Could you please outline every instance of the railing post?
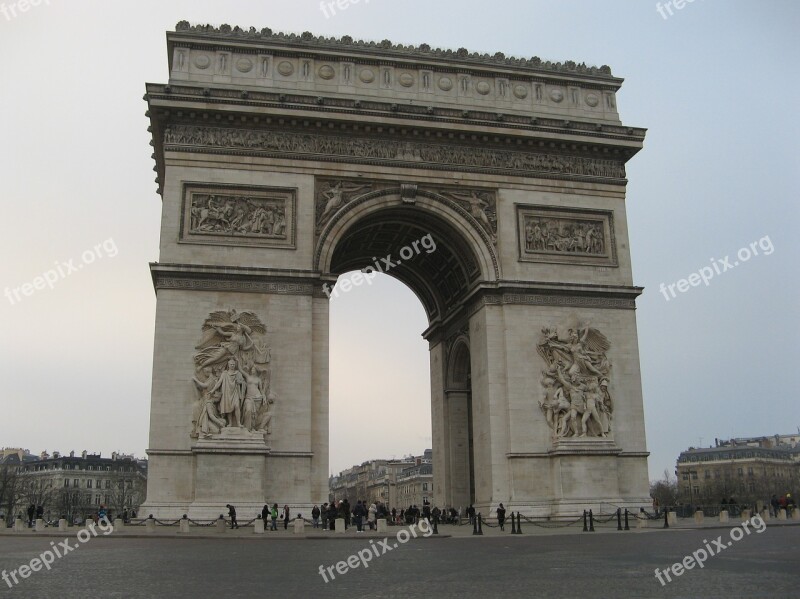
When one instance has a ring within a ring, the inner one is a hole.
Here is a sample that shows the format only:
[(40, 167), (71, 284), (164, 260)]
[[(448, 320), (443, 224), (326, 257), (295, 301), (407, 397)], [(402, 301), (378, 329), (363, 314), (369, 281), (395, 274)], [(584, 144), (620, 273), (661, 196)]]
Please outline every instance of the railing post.
[(593, 512), (590, 508), (589, 513), (589, 529), (590, 533), (595, 531), (594, 527), (593, 518)]
[(587, 511), (585, 510), (583, 510), (583, 532), (587, 532), (588, 531), (587, 520)]
[(513, 511), (512, 512), (511, 517), (512, 523), (512, 527), (511, 534), (517, 534), (516, 529), (516, 524), (515, 515)]
[(621, 508), (618, 508), (616, 513), (617, 519), (617, 529), (618, 531), (622, 531), (621, 514)]
[(473, 517), (473, 535), (478, 535), (478, 521), (477, 516), (475, 517)]
[(629, 513), (627, 508), (625, 508), (625, 515), (624, 522), (625, 520), (624, 530), (626, 531), (630, 530), (629, 525)]
[(522, 534), (521, 525), (521, 515), (518, 511), (517, 513), (517, 534)]
[(478, 513), (477, 518), (478, 530), (477, 534), (479, 535), (483, 535), (482, 528), (482, 517), (480, 513)]

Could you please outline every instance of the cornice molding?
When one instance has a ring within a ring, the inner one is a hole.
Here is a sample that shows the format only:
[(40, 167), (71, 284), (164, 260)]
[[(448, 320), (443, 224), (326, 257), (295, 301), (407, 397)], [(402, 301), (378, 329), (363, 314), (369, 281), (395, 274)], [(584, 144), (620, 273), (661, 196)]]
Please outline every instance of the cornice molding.
[(150, 263), (151, 275), (155, 289), (175, 289), (191, 291), (225, 291), (290, 295), (301, 295), (317, 297), (325, 297), (318, 274), (310, 272), (240, 267), (228, 267), (170, 264)]
[[(477, 108), (464, 109), (435, 105), (430, 106), (361, 98), (331, 97), (276, 91), (235, 90), (226, 88), (214, 88), (188, 83), (184, 84), (160, 84), (148, 83), (145, 99), (153, 105), (157, 103), (202, 102), (204, 111), (208, 105), (234, 105), (250, 111), (253, 107), (278, 108), (289, 111), (303, 110), (311, 112), (364, 117), (375, 116), (418, 121), (433, 124), (442, 123), (473, 126), (477, 129), (488, 126), (518, 132), (551, 134), (590, 137), (594, 140), (622, 141), (641, 144), (645, 137), (647, 129), (611, 123), (558, 118), (554, 116), (530, 116), (512, 113), (494, 112)], [(268, 120), (251, 113), (245, 122)], [(174, 112), (190, 112), (194, 110), (176, 106)], [(590, 140), (580, 143), (598, 143)]]

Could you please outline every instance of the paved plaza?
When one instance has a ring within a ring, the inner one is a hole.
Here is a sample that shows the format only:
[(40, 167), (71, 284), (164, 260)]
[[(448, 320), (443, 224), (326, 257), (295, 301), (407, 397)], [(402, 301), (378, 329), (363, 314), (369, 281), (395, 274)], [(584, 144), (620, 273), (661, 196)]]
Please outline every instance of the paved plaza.
[[(655, 568), (666, 569), (721, 536), (724, 543), (729, 537), (730, 527), (649, 529), (618, 532), (613, 528), (599, 527), (596, 533), (534, 529), (522, 535), (502, 534), (490, 528), (482, 538), (471, 535), (468, 527), (443, 527), (438, 537), (412, 539), (370, 559), (367, 570), (360, 565), (342, 575), (335, 572), (335, 564), (379, 544), (383, 536), (364, 534), (298, 536), (282, 532), (261, 536), (249, 529), (213, 535), (180, 537), (171, 531), (149, 536), (127, 529), (123, 534), (99, 535), (54, 562), (49, 571), (34, 572), (11, 590), (4, 583), (1, 596), (33, 598), (94, 598), (299, 597), (398, 598), (409, 597), (472, 598), (507, 597), (624, 598), (766, 598), (795, 596), (800, 579), (797, 567), (800, 548), (800, 525), (771, 523), (762, 534), (749, 534), (705, 562), (703, 569), (693, 568), (663, 586), (654, 577)], [(18, 568), (65, 539), (78, 546), (74, 529), (68, 533), (10, 534), (0, 535), (0, 567), (7, 572)], [(320, 566), (334, 566), (335, 579), (326, 583), (319, 573)], [(393, 546), (398, 528), (393, 528), (388, 539)]]

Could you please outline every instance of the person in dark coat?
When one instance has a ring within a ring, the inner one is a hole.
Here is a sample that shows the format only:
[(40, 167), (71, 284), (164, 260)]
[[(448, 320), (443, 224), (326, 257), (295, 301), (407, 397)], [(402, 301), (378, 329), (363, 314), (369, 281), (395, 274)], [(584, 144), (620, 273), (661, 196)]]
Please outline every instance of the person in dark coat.
[(33, 527), (33, 521), (36, 509), (36, 508), (32, 503), (27, 510), (28, 519), (28, 523), (29, 527)]
[(357, 528), (357, 532), (359, 533), (363, 532), (362, 528), (363, 526), (363, 518), (365, 514), (365, 511), (363, 506), (361, 500), (357, 500), (357, 504), (353, 510), (353, 515), (355, 524)]
[(231, 529), (239, 528), (237, 520), (235, 507), (230, 504), (225, 504), (228, 509), (228, 514), (231, 521)]
[(497, 518), (499, 526), (501, 531), (504, 531), (504, 526), (506, 511), (502, 503), (500, 503), (496, 511), (497, 513)]
[(268, 504), (265, 504), (262, 509), (261, 512), (261, 517), (265, 524), (265, 527), (269, 519), (270, 515), (270, 510)]
[(348, 499), (346, 497), (343, 502), (344, 511), (342, 516), (345, 521), (345, 529), (349, 528), (351, 524), (351, 506)]
[(284, 529), (286, 530), (288, 529), (288, 525), (290, 518), (290, 510), (288, 505), (285, 505), (283, 509), (283, 515)]
[(321, 510), (316, 506), (318, 505), (314, 505), (311, 512), (312, 518), (313, 528), (318, 528), (319, 526), (319, 520), (321, 512)]

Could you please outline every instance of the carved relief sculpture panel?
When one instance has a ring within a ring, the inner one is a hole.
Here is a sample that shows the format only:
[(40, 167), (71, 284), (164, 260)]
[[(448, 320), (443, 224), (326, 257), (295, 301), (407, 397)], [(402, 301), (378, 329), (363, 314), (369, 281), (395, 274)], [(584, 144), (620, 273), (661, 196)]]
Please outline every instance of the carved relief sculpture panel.
[(195, 372), (192, 383), (196, 391), (196, 401), (192, 418), (192, 438), (207, 439), (236, 436), (265, 436), (271, 434), (271, 423), (276, 396), (271, 390), (271, 350), (265, 341), (266, 327), (253, 312), (231, 310), (212, 312), (202, 325), (203, 335), (193, 359)]
[(198, 184), (185, 182), (183, 196), (180, 241), (191, 243), (253, 246), (295, 249), (295, 230), (296, 190), (284, 188)]
[(614, 230), (613, 212), (601, 210), (575, 209), (528, 205), (517, 205), (517, 219), (520, 261), (603, 266), (618, 266)]
[(606, 438), (610, 436), (613, 414), (613, 401), (609, 389), (611, 364), (606, 356), (611, 344), (602, 333), (586, 324), (577, 324), (568, 329), (565, 337), (560, 336), (557, 328), (543, 328), (541, 341), (537, 344), (537, 350), (547, 366), (542, 372), (541, 382), (543, 393), (538, 402), (555, 439), (570, 438)]

